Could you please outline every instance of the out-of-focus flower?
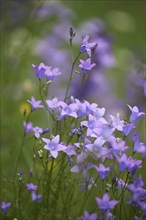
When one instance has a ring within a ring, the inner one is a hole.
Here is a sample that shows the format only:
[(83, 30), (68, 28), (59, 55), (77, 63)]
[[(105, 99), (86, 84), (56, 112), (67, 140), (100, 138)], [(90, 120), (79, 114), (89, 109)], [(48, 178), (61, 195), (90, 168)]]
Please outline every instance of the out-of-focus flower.
[(110, 169), (108, 166), (107, 168), (102, 164), (100, 164), (98, 168), (98, 166), (94, 166), (94, 167), (97, 171), (98, 172), (101, 179), (105, 179), (107, 177), (108, 173), (110, 170)]
[(33, 129), (34, 135), (36, 138), (40, 138), (40, 135), (43, 133), (43, 129), (39, 127), (34, 127)]
[(44, 63), (40, 63), (39, 66), (37, 66), (33, 64), (32, 65), (35, 71), (37, 78), (42, 79), (44, 76), (46, 69), (46, 65), (45, 67)]
[(7, 209), (13, 204), (10, 202), (2, 202), (0, 207), (1, 207), (2, 212), (5, 213), (7, 212)]
[(32, 192), (37, 190), (38, 186), (33, 184), (34, 183), (28, 183), (30, 184), (26, 184), (26, 186), (28, 190), (28, 191)]
[(23, 125), (25, 130), (25, 134), (29, 134), (32, 130), (33, 132), (33, 126), (32, 122), (28, 122), (27, 124), (24, 120)]
[(41, 201), (42, 194), (36, 194), (35, 191), (32, 191), (31, 195), (32, 197), (32, 201), (36, 201), (36, 202), (40, 203)]

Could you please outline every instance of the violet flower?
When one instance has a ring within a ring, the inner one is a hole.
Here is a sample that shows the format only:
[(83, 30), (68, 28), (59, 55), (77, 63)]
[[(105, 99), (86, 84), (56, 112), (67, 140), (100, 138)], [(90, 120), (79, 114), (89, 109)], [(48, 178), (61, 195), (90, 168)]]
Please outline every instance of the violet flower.
[(55, 77), (62, 74), (59, 69), (60, 68), (54, 68), (50, 67), (46, 70), (45, 74), (46, 78), (47, 81), (51, 81), (54, 80)]
[(108, 174), (108, 173), (110, 170), (110, 169), (108, 166), (107, 168), (102, 164), (100, 164), (98, 168), (98, 166), (94, 166), (94, 167), (97, 171), (98, 172), (100, 177), (102, 180), (106, 178)]
[(84, 214), (84, 216), (82, 216), (82, 220), (96, 220), (97, 218), (97, 214), (95, 213), (89, 214), (85, 209)]
[(25, 130), (25, 134), (29, 134), (32, 130), (33, 132), (33, 126), (32, 122), (28, 122), (27, 124), (24, 120), (23, 125)]
[(86, 73), (94, 67), (97, 65), (95, 63), (91, 64), (91, 59), (89, 58), (86, 60), (85, 61), (80, 59), (80, 63), (81, 63), (79, 66), (79, 68), (81, 68), (84, 74), (85, 73)]
[(36, 101), (34, 97), (32, 95), (31, 100), (32, 101), (28, 100), (26, 101), (29, 102), (31, 105), (31, 110), (33, 111), (37, 109), (38, 108), (44, 108), (43, 104), (42, 106), (41, 104), (41, 100), (37, 101)]
[(26, 184), (26, 186), (28, 190), (28, 191), (32, 192), (37, 190), (38, 186), (33, 184), (34, 183), (28, 183), (30, 184)]
[(96, 196), (96, 201), (101, 211), (101, 212), (106, 213), (110, 210), (108, 209), (113, 209), (114, 208), (117, 203), (118, 205), (118, 201), (116, 200), (112, 200), (110, 201), (109, 195), (106, 193), (105, 193), (102, 198), (103, 199), (101, 199), (97, 197)]
[(45, 67), (44, 63), (40, 63), (40, 65), (39, 66), (35, 66), (33, 63), (32, 65), (35, 71), (37, 78), (42, 79), (44, 76), (46, 69), (46, 65)]
[(36, 201), (36, 202), (40, 203), (41, 201), (42, 194), (36, 194), (35, 191), (32, 191), (31, 195), (32, 199), (32, 201)]
[(131, 107), (129, 104), (128, 106), (131, 111), (130, 120), (131, 124), (133, 122), (135, 122), (142, 117), (146, 115), (145, 114), (144, 112), (140, 112), (137, 106)]
[(58, 135), (56, 136), (51, 140), (44, 138), (41, 139), (47, 144), (44, 146), (44, 149), (48, 150), (50, 153), (52, 157), (57, 158), (58, 154), (58, 151), (62, 151), (66, 150), (66, 146), (65, 146), (61, 144), (59, 144), (60, 138), (60, 136)]
[(7, 209), (13, 204), (10, 202), (2, 202), (0, 207), (1, 207), (2, 212), (5, 213), (7, 212)]
[(89, 37), (87, 34), (82, 40), (82, 44), (80, 48), (80, 52), (85, 52), (85, 50), (90, 58), (91, 56), (91, 48), (96, 47), (97, 44), (95, 43), (88, 43)]

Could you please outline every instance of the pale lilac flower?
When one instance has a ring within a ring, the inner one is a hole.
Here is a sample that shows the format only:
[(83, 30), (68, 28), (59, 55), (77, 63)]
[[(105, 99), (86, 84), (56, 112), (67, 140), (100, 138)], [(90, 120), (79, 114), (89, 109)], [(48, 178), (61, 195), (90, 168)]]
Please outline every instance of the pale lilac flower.
[(96, 201), (101, 211), (101, 212), (106, 213), (110, 210), (108, 209), (113, 209), (114, 208), (117, 203), (118, 205), (118, 201), (116, 200), (112, 200), (110, 201), (109, 195), (106, 193), (105, 193), (102, 198), (103, 199), (101, 199), (97, 197), (96, 196)]
[(31, 195), (32, 199), (32, 201), (36, 201), (36, 202), (40, 203), (41, 201), (42, 194), (36, 194), (35, 191), (32, 191)]
[(82, 64), (79, 65), (79, 69), (80, 67), (84, 73), (86, 73), (94, 67), (97, 65), (95, 63), (91, 64), (91, 59), (89, 58), (86, 60), (85, 61), (80, 59), (80, 63)]
[(98, 168), (98, 166), (94, 166), (94, 167), (97, 171), (98, 172), (100, 177), (102, 180), (106, 178), (110, 170), (110, 168), (108, 167), (106, 167), (102, 164), (100, 164)]
[(120, 115), (121, 114), (117, 113), (116, 117), (112, 115), (110, 115), (111, 121), (111, 126), (116, 129), (120, 131), (123, 131), (124, 121), (122, 120), (120, 120)]
[(130, 122), (134, 122), (144, 116), (145, 116), (145, 113), (144, 112), (140, 112), (137, 106), (131, 107), (129, 104), (128, 106), (131, 111), (130, 120)]
[(37, 190), (38, 186), (33, 184), (34, 183), (28, 183), (30, 184), (26, 184), (26, 186), (28, 190), (28, 191), (32, 192)]
[(51, 81), (54, 80), (55, 77), (61, 75), (62, 74), (59, 69), (60, 68), (54, 68), (50, 67), (46, 70), (45, 74), (46, 78), (47, 81)]
[(109, 140), (109, 141), (112, 147), (112, 151), (114, 156), (117, 157), (117, 156), (121, 156), (122, 153), (126, 151), (129, 147), (127, 146), (126, 145), (125, 141), (121, 140), (118, 140), (114, 137)]
[(10, 202), (2, 202), (0, 207), (1, 207), (2, 212), (5, 213), (7, 212), (7, 209), (13, 204)]
[(53, 110), (56, 110), (54, 109), (58, 108), (59, 104), (58, 106), (58, 99), (56, 97), (50, 100), (46, 100), (46, 102), (49, 108)]
[(26, 135), (27, 134), (29, 134), (32, 130), (33, 132), (33, 126), (32, 122), (28, 122), (27, 124), (24, 120), (23, 125), (25, 130), (24, 130)]
[(40, 63), (40, 65), (39, 66), (35, 66), (33, 63), (32, 65), (36, 73), (37, 78), (42, 79), (44, 76), (46, 69), (46, 65), (45, 67), (44, 63)]
[(34, 97), (32, 95), (31, 100), (32, 101), (28, 100), (26, 101), (29, 102), (31, 105), (31, 110), (33, 111), (38, 108), (44, 108), (43, 104), (42, 106), (41, 104), (41, 100), (36, 101)]
[(58, 154), (58, 151), (62, 151), (66, 150), (66, 146), (65, 146), (61, 144), (59, 144), (60, 138), (60, 136), (58, 135), (56, 136), (51, 140), (44, 138), (41, 139), (47, 144), (44, 146), (44, 149), (48, 150), (50, 153), (52, 157), (57, 158)]
[(77, 118), (77, 115), (76, 111), (77, 109), (77, 105), (74, 103), (73, 103), (69, 105), (68, 106), (65, 102), (64, 105), (59, 116), (59, 120), (60, 120), (66, 116), (70, 116), (76, 118)]
[(34, 135), (36, 138), (40, 138), (40, 135), (43, 133), (43, 129), (39, 127), (34, 127), (33, 129)]
[(90, 58), (91, 56), (91, 48), (96, 47), (97, 44), (95, 43), (88, 43), (89, 37), (87, 34), (82, 40), (82, 44), (80, 48), (80, 52), (85, 52), (85, 50)]

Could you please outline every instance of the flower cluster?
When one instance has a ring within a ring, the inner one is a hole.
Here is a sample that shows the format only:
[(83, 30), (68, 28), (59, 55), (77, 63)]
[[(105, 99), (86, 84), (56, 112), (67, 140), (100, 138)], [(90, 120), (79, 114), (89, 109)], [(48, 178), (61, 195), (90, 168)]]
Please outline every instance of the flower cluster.
[[(97, 46), (96, 42), (89, 43), (89, 37), (87, 34), (83, 39), (79, 50), (79, 54), (73, 62), (71, 70), (70, 77), (64, 96), (64, 100), (59, 100), (58, 97), (44, 97), (42, 90), (46, 89), (52, 84), (54, 79), (61, 74), (60, 69), (50, 67), (42, 63), (37, 66), (32, 65), (39, 81), (39, 92), (41, 100), (37, 100), (32, 96), (31, 100), (28, 100), (31, 106), (31, 111), (24, 123), (24, 138), (18, 156), (16, 172), (18, 168), (23, 145), (27, 142), (27, 138), (33, 131), (33, 140), (31, 161), (31, 174), (29, 178), (21, 177), (18, 193), (16, 189), (19, 183), (15, 180), (13, 184), (16, 198), (16, 203), (6, 202), (1, 202), (1, 209), (4, 216), (8, 213), (8, 209), (12, 204), (18, 211), (18, 218), (25, 216), (22, 207), (28, 207), (23, 200), (23, 192), (28, 191), (31, 195), (31, 202), (37, 203), (38, 210), (36, 211), (35, 218), (46, 215), (50, 219), (71, 219), (95, 220), (104, 217), (107, 219), (118, 218), (122, 216), (123, 219), (144, 219), (146, 216), (146, 189), (144, 189), (144, 184), (142, 175), (137, 175), (144, 166), (143, 160), (146, 156), (146, 144), (141, 142), (138, 133), (132, 131), (137, 128), (137, 122), (141, 120), (146, 114), (137, 107), (128, 105), (131, 113), (129, 119), (125, 120), (121, 117), (119, 112), (115, 115), (106, 115), (106, 109), (98, 106), (95, 102), (91, 103), (85, 100), (81, 100), (72, 96), (76, 91), (72, 94), (68, 95), (76, 65), (79, 57), (84, 51), (88, 57), (85, 61), (81, 59), (78, 67), (82, 69), (82, 74), (90, 74), (90, 70), (97, 64), (91, 62), (92, 56), (92, 52)], [(38, 126), (34, 127), (30, 117), (37, 109), (47, 113), (46, 117), (48, 119), (48, 129), (44, 129)], [(78, 205), (78, 200), (80, 203), (79, 211), (75, 212)], [(121, 211), (124, 206), (130, 206), (128, 214), (126, 207)], [(133, 141), (128, 141), (131, 134)], [(87, 205), (92, 202), (93, 208)]]

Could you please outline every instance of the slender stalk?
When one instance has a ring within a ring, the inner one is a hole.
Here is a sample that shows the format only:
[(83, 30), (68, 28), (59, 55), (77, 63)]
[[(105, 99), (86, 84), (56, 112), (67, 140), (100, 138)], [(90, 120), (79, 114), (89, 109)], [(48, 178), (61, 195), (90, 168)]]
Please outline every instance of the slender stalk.
[(69, 89), (71, 84), (72, 78), (74, 67), (81, 53), (80, 51), (77, 56), (72, 65), (71, 70), (69, 81), (67, 87), (64, 100), (65, 102), (67, 100)]

